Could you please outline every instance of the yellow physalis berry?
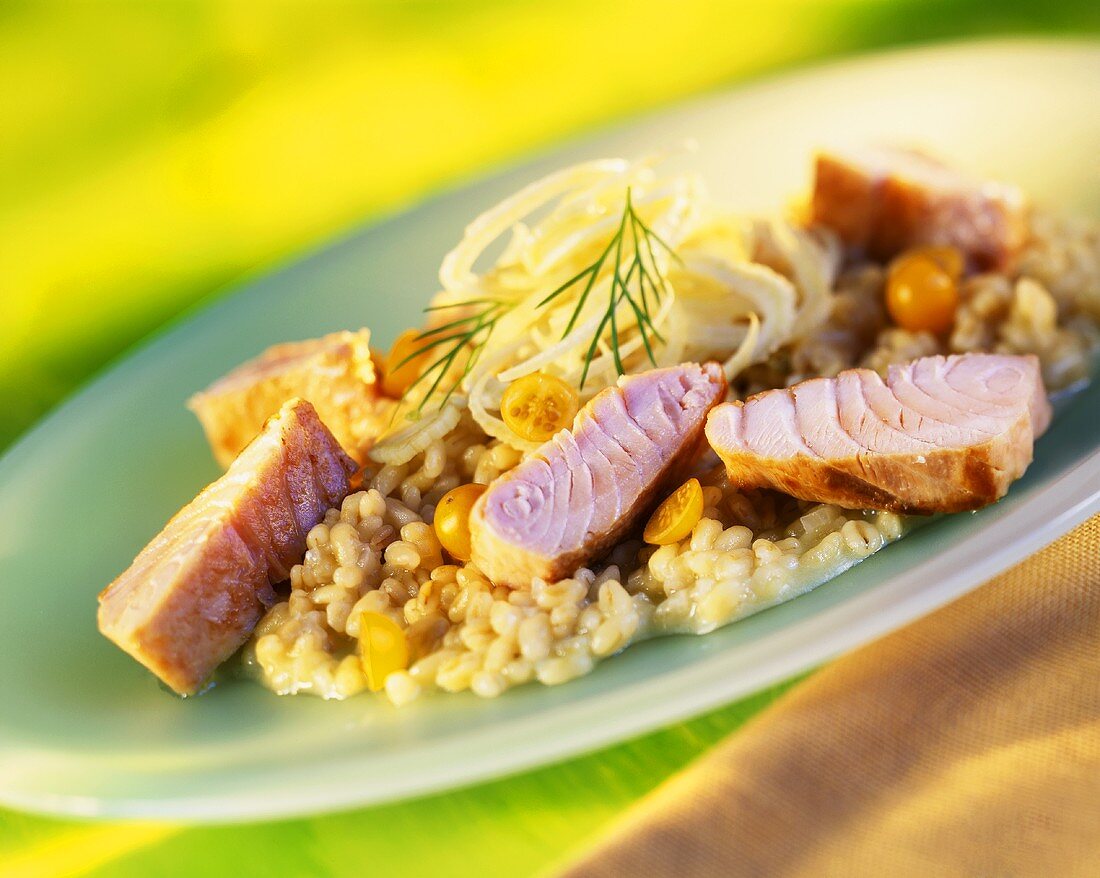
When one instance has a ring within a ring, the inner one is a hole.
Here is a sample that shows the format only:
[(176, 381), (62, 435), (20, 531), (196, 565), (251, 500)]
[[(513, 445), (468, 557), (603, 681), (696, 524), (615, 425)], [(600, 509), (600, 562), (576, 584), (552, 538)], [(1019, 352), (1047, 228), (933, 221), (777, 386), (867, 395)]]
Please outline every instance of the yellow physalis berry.
[(385, 357), (382, 366), (382, 390), (385, 395), (397, 399), (403, 396), (410, 385), (419, 377), (430, 350), (424, 350), (425, 341), (419, 338), (421, 331), (416, 329), (409, 329), (399, 335), (389, 352)]
[(579, 396), (576, 390), (560, 378), (540, 372), (536, 372), (515, 380), (506, 389), (501, 402), (501, 415), (507, 426), (522, 439), (534, 442), (545, 442), (562, 429), (570, 426), (579, 408)]
[(476, 501), (487, 490), (485, 485), (473, 483), (456, 487), (443, 496), (436, 508), (434, 518), (434, 529), (442, 547), (455, 559), (464, 562), (470, 560), (471, 550), (471, 538), (469, 521), (470, 513)]
[(965, 268), (965, 258), (958, 248), (948, 245), (927, 245), (913, 248), (905, 252), (896, 262), (908, 257), (924, 257), (930, 259), (937, 265), (951, 276), (953, 280), (958, 281), (961, 277)]
[(947, 332), (953, 326), (958, 300), (958, 292), (955, 278), (931, 257), (918, 253), (902, 255), (892, 264), (888, 275), (886, 293), (886, 307), (892, 319), (899, 327), (913, 332), (926, 331), (936, 334)]
[(409, 650), (405, 634), (401, 627), (389, 617), (378, 613), (366, 611), (360, 617), (359, 641), (361, 662), (367, 681), (368, 688), (372, 691), (378, 691), (383, 688), (386, 677), (393, 672), (404, 669), (408, 666)]
[(704, 497), (702, 487), (697, 479), (692, 478), (682, 485), (659, 505), (650, 518), (643, 533), (643, 538), (647, 543), (660, 546), (674, 544), (687, 537), (702, 517), (704, 509)]

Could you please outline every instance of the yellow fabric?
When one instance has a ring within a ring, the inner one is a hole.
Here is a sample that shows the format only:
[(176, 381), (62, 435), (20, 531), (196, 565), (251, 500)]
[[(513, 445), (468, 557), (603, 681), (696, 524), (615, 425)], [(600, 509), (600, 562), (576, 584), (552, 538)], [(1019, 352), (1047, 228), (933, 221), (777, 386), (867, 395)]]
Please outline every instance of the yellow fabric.
[(598, 846), (564, 873), (569, 876), (746, 875), (756, 876), (1093, 876), (1100, 875), (1100, 517), (1096, 517), (1028, 560), (951, 605), (828, 666), (685, 771), (662, 786), (633, 808)]

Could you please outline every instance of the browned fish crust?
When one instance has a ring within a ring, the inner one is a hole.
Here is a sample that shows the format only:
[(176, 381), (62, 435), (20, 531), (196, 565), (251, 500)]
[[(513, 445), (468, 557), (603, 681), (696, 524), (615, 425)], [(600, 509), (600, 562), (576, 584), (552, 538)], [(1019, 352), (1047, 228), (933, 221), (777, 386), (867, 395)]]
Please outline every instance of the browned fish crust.
[(276, 600), (272, 585), (286, 579), (292, 565), (302, 560), (309, 530), (347, 495), (356, 465), (335, 440), (308, 401), (292, 400), (265, 424), (259, 435), (242, 453), (226, 472), (175, 515), (126, 570), (99, 595), (99, 630), (180, 694), (192, 694), (200, 689), (212, 672), (245, 642), (265, 609)]
[[(804, 500), (831, 503), (850, 509), (877, 509), (912, 515), (975, 510), (998, 500), (1032, 462), (1034, 440), (1049, 424), (1050, 413), (1035, 358), (994, 355), (967, 355), (948, 358), (934, 357), (891, 368), (889, 384), (867, 370), (849, 370), (832, 379), (815, 379), (789, 388), (766, 391), (741, 402), (729, 403), (712, 411), (706, 432), (712, 447), (725, 464), (731, 485), (742, 489), (771, 488)], [(1014, 393), (982, 400), (980, 381), (972, 381), (974, 410), (958, 408), (966, 382), (951, 386), (943, 376), (960, 363), (988, 370), (988, 375), (1015, 376)], [(893, 395), (897, 384), (910, 380), (914, 370), (921, 370), (922, 390), (929, 392), (924, 412), (904, 406)], [(842, 386), (850, 390), (856, 382), (880, 392), (875, 406), (846, 392), (843, 404), (832, 388)], [(828, 391), (811, 397), (802, 388)], [(942, 382), (943, 398), (936, 399), (937, 381)], [(844, 425), (860, 425), (855, 435)], [(867, 436), (876, 437), (870, 448), (864, 442)], [(806, 424), (813, 438), (798, 428)], [(896, 408), (883, 408), (883, 398)]]
[(1003, 268), (1013, 263), (1027, 236), (1026, 206), (1022, 194), (1012, 186), (967, 178), (923, 154), (904, 149), (866, 148), (860, 150), (830, 151), (817, 154), (811, 204), (812, 221), (835, 230), (846, 243), (863, 249), (877, 259), (888, 259), (909, 247), (927, 244), (951, 245), (962, 251), (976, 268)]
[(307, 399), (343, 448), (362, 464), (368, 449), (389, 424), (395, 403), (379, 391), (376, 369), (369, 346), (370, 331), (365, 330), (338, 332), (317, 339), (277, 344), (238, 367), (189, 400), (188, 405), (200, 420), (217, 461), (226, 468), (287, 400), (295, 398)]

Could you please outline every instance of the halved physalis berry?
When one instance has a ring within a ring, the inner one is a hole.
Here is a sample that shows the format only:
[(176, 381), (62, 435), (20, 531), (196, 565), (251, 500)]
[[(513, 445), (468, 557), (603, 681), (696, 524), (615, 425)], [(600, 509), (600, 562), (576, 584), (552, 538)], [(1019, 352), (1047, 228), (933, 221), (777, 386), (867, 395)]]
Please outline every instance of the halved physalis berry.
[(536, 372), (513, 381), (505, 391), (501, 404), (501, 415), (506, 425), (522, 439), (533, 442), (545, 442), (562, 429), (570, 426), (579, 408), (579, 396), (576, 390), (560, 378), (540, 372)]
[(674, 544), (687, 537), (702, 517), (704, 509), (704, 497), (701, 485), (697, 479), (693, 478), (683, 484), (660, 504), (649, 519), (643, 534), (643, 539), (649, 544), (662, 546)]
[(409, 651), (405, 633), (399, 625), (387, 616), (374, 612), (364, 611), (360, 617), (359, 641), (361, 662), (368, 686), (371, 691), (380, 691), (383, 687), (387, 676), (396, 671), (405, 669), (408, 665)]

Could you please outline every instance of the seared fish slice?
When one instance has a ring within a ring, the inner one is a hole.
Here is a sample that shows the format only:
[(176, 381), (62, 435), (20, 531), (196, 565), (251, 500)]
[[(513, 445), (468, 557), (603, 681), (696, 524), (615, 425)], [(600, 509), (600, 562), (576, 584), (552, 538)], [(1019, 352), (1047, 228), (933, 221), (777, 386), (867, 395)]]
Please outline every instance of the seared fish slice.
[(318, 339), (273, 345), (258, 357), (243, 364), (191, 398), (188, 405), (200, 419), (217, 461), (225, 468), (258, 433), (264, 424), (288, 399), (301, 398), (310, 401), (342, 447), (362, 463), (367, 450), (388, 425), (394, 402), (381, 395), (369, 346), (370, 330), (362, 329), (356, 332), (337, 332)]
[(1051, 415), (1035, 356), (969, 355), (925, 358), (890, 368), (886, 382), (876, 373), (862, 368), (843, 372), (835, 378), (811, 380), (717, 407), (709, 417), (705, 435), (725, 464), (732, 484), (746, 488), (769, 487), (805, 500), (833, 503), (848, 508), (868, 508), (911, 513), (951, 512), (976, 509), (1000, 499), (1031, 462), (1034, 439), (1047, 428)]
[(874, 258), (887, 259), (910, 246), (927, 244), (956, 246), (976, 268), (1000, 268), (1011, 263), (1024, 242), (1027, 232), (1024, 196), (1013, 186), (971, 179), (918, 152), (899, 149), (865, 148), (857, 150), (823, 152), (817, 155), (812, 200), (812, 220), (836, 230), (847, 244), (863, 247)]
[(179, 512), (134, 560), (133, 564), (101, 593), (98, 620), (100, 631), (181, 695), (197, 692), (215, 668), (241, 646), (275, 596), (272, 585), (286, 579), (292, 565), (300, 561), (306, 549), (306, 535), (330, 507), (337, 506), (347, 494), (355, 467), (306, 400), (292, 400), (283, 406), (226, 472)]
[(600, 391), (578, 414), (571, 430), (562, 430), (534, 455), (491, 484), (471, 513), (472, 561), (495, 583), (527, 588), (536, 576), (548, 582), (565, 577), (609, 548), (636, 524), (658, 498), (658, 493), (681, 476), (699, 454), (706, 414), (725, 396), (727, 385), (720, 366), (687, 364), (622, 378), (617, 386)]

